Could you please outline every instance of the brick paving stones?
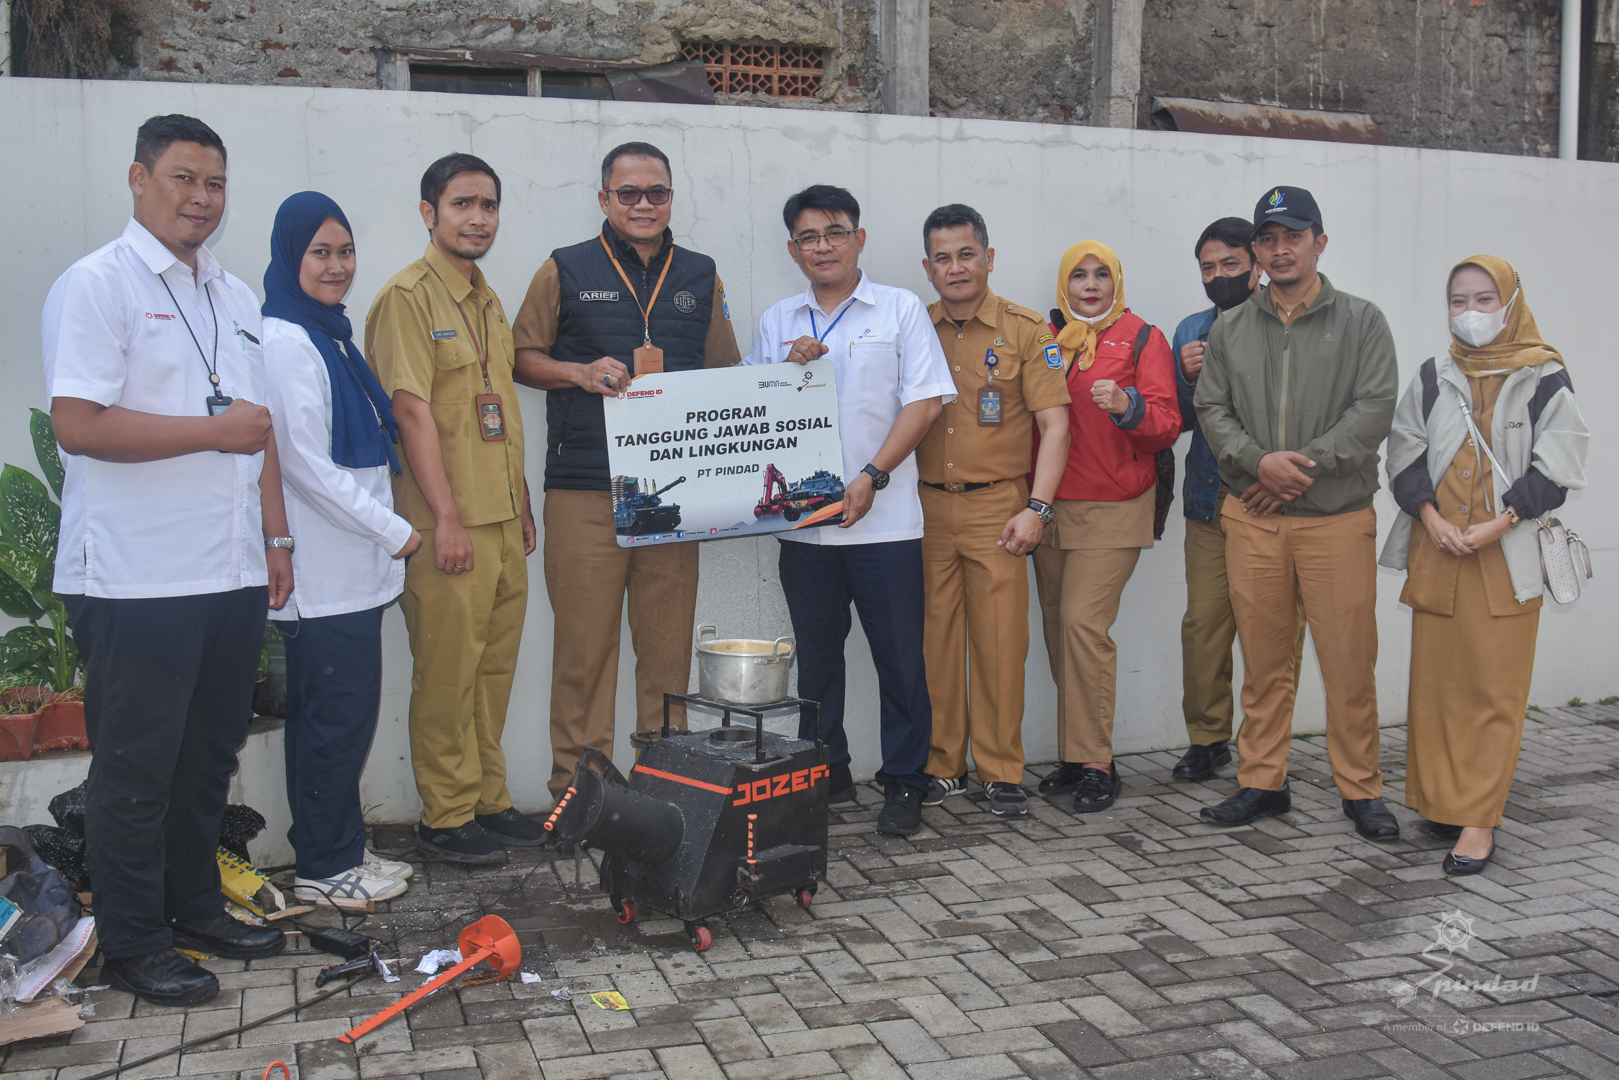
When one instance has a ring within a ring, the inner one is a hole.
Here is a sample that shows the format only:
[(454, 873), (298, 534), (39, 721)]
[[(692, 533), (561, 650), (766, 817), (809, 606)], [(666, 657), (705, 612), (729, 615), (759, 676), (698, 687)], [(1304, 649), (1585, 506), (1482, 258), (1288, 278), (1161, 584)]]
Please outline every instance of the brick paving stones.
[[(301, 1003), (300, 1011), (123, 1075), (258, 1078), (276, 1057), (300, 1080), (667, 1077), (671, 1080), (780, 1080), (833, 1076), (878, 1080), (1027, 1077), (1049, 1080), (1377, 1080), (1514, 1080), (1547, 1077), (1619, 1080), (1619, 709), (1589, 706), (1533, 711), (1495, 862), (1482, 877), (1447, 880), (1437, 866), (1445, 849), (1403, 805), (1404, 729), (1385, 728), (1383, 771), (1404, 838), (1386, 846), (1362, 841), (1343, 818), (1320, 737), (1293, 742), (1293, 813), (1230, 831), (1201, 824), (1195, 811), (1234, 790), (1234, 768), (1207, 784), (1172, 783), (1169, 752), (1121, 757), (1125, 794), (1111, 813), (1076, 818), (1062, 801), (1031, 800), (1031, 816), (1011, 823), (990, 816), (979, 789), (924, 812), (925, 830), (908, 840), (873, 833), (880, 793), (863, 786), (858, 806), (833, 814), (828, 880), (807, 912), (784, 897), (710, 922), (714, 947), (693, 954), (679, 922), (655, 916), (623, 928), (598, 892), (590, 860), (521, 853), (497, 873), (420, 863), (409, 893), (384, 912), (347, 922), (402, 956), (399, 984), (369, 979), (316, 1004), (315, 972), (333, 959), (301, 947), (264, 962), (210, 961), (226, 992), (191, 1011), (159, 1010), (112, 991), (98, 993), (96, 1018), (70, 1037), (0, 1048), (0, 1073), (28, 1080), (73, 1080)], [(423, 979), (409, 970), (427, 949), (453, 946), (458, 928), (483, 913), (501, 914), (519, 932), (526, 970), (541, 981), (451, 987), (350, 1048), (333, 1037)], [(408, 830), (383, 826), (374, 838), (381, 851), (409, 854)], [(603, 1012), (588, 1001), (592, 990), (623, 993), (631, 1009)]]

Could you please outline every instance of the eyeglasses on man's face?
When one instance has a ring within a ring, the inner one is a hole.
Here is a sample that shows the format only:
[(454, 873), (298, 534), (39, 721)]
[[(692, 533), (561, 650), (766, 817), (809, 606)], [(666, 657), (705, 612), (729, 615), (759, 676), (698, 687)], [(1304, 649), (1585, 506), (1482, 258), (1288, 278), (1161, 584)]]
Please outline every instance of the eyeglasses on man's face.
[(672, 188), (656, 186), (651, 188), (643, 189), (628, 187), (611, 190), (611, 194), (615, 195), (620, 205), (627, 207), (634, 207), (644, 198), (650, 205), (659, 206), (667, 204), (672, 196)]
[(823, 233), (803, 234), (793, 238), (792, 242), (801, 252), (816, 249), (823, 240), (829, 246), (835, 248), (845, 246), (854, 235), (853, 231), (841, 228), (832, 228)]

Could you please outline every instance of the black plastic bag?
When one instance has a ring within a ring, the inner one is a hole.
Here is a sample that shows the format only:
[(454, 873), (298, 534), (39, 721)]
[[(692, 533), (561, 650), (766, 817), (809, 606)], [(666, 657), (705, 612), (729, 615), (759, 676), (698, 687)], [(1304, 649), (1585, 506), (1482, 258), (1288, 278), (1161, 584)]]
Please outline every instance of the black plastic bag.
[(66, 829), (47, 825), (29, 825), (22, 829), (33, 843), (35, 851), (46, 864), (59, 872), (68, 883), (80, 892), (92, 891), (85, 855), (86, 842), (83, 837), (74, 835)]

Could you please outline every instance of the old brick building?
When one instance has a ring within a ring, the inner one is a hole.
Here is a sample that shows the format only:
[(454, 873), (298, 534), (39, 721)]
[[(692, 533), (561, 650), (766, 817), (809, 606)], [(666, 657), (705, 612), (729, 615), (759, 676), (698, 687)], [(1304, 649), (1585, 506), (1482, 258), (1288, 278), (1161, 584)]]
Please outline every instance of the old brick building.
[[(1187, 126), (1188, 114), (1154, 107), (1165, 99), (1190, 99), (1194, 115), (1213, 102), (1362, 115), (1346, 121), (1361, 137), (1403, 145), (1530, 155), (1557, 154), (1563, 0), (762, 0), (330, 0), (9, 0), (14, 74), (620, 98), (689, 99), (646, 90), (646, 77), (701, 87), (702, 78), (678, 66), (701, 63), (715, 103), (894, 112), (1105, 126)], [(1581, 156), (1614, 160), (1614, 31), (1619, 0), (1583, 0)], [(1305, 115), (1303, 135), (1321, 138), (1331, 119)], [(70, 48), (53, 48), (52, 34), (77, 35)]]

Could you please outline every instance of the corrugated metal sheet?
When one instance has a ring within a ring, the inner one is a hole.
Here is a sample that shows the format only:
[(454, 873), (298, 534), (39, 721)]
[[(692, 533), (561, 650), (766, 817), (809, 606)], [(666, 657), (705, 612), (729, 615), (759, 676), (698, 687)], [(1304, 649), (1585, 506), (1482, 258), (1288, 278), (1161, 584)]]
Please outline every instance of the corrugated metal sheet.
[(1378, 145), (1388, 145), (1387, 137), (1371, 114), (1288, 109), (1258, 104), (1207, 101), (1184, 98), (1153, 98), (1151, 117), (1156, 128), (1202, 133)]

